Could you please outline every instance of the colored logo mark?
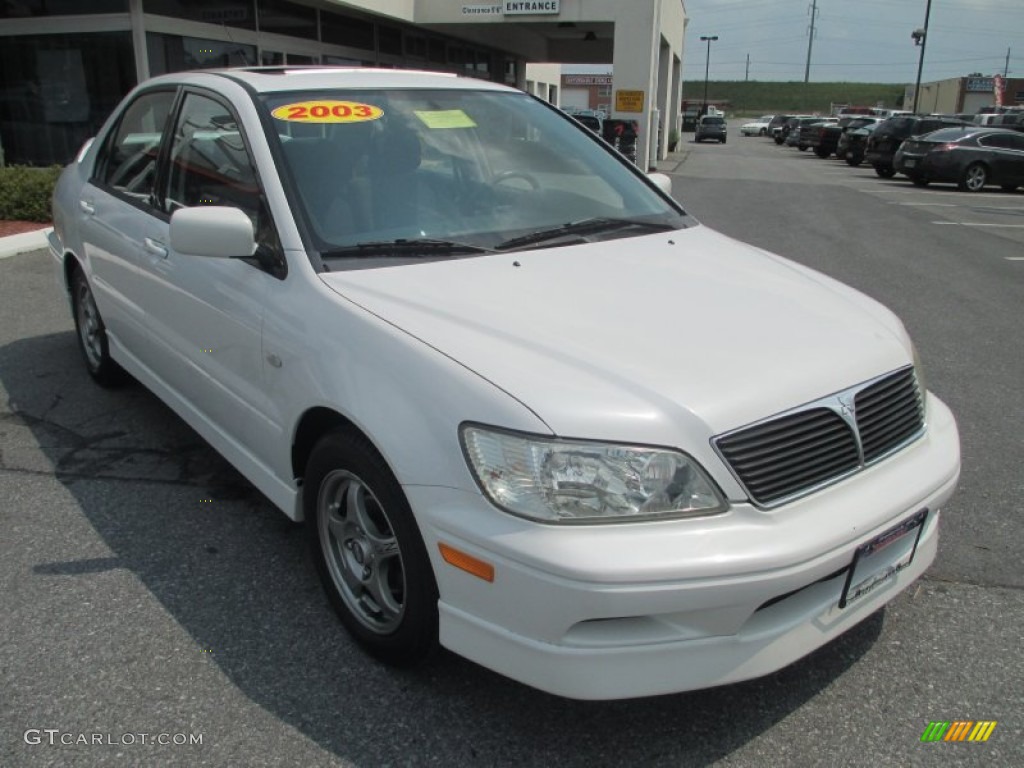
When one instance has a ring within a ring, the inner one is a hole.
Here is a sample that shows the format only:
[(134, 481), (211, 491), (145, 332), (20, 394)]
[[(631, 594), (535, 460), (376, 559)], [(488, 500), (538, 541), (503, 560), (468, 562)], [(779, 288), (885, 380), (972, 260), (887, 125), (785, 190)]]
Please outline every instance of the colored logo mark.
[(987, 741), (997, 725), (997, 721), (931, 721), (925, 729), (921, 737), (922, 742), (952, 741), (960, 742), (964, 741), (979, 742)]

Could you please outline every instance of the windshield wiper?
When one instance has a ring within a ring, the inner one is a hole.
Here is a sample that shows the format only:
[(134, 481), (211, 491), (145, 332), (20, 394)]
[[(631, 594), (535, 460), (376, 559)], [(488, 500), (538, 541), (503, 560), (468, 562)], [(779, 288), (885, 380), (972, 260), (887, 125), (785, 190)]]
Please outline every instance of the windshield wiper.
[(363, 242), (320, 253), (322, 258), (328, 258), (352, 256), (428, 256), (451, 255), (465, 253), (492, 253), (493, 249), (482, 246), (447, 240), (425, 238), (401, 239)]
[(504, 241), (496, 246), (496, 250), (504, 251), (557, 239), (564, 236), (595, 234), (629, 228), (641, 228), (653, 231), (667, 231), (676, 229), (676, 226), (662, 222), (652, 222), (637, 219), (594, 217), (540, 230)]

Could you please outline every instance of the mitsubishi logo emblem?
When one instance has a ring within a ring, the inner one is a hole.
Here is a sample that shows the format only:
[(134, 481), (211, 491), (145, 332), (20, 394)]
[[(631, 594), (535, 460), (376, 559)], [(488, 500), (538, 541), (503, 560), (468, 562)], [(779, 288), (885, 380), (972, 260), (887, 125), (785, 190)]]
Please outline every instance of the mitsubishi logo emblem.
[(841, 407), (843, 417), (849, 419), (853, 418), (855, 413), (855, 405), (853, 399), (847, 395), (839, 395), (837, 399)]

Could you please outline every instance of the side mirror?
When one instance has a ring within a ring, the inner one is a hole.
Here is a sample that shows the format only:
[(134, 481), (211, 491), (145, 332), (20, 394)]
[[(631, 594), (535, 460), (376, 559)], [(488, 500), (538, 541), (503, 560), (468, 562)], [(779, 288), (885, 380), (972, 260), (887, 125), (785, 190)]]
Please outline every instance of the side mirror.
[(652, 182), (662, 191), (667, 195), (672, 196), (672, 179), (667, 175), (659, 172), (647, 173), (648, 179)]
[(184, 254), (217, 258), (248, 257), (254, 254), (256, 245), (253, 225), (248, 215), (238, 208), (223, 206), (204, 206), (177, 209), (172, 215), (170, 222), (170, 246), (174, 251)]

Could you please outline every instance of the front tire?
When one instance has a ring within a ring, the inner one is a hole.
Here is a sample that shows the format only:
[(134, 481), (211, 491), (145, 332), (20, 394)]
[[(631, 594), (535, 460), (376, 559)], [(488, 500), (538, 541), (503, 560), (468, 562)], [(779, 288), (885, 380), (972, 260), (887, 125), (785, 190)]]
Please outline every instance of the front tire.
[(915, 175), (910, 177), (912, 183), (916, 186), (921, 187), (926, 187), (931, 183), (929, 178), (917, 175)]
[(860, 165), (863, 161), (863, 156), (854, 154), (847, 154), (846, 158), (846, 162), (850, 167), (856, 167)]
[(303, 501), (309, 547), (329, 600), (353, 639), (375, 658), (395, 666), (410, 666), (427, 658), (438, 645), (438, 589), (423, 540), (403, 491), (379, 453), (364, 438), (340, 431), (327, 434), (316, 444), (308, 462), (304, 480)]
[(893, 168), (884, 166), (875, 166), (875, 172), (880, 178), (889, 179), (893, 178), (895, 174), (895, 170)]
[(122, 384), (126, 378), (124, 370), (111, 358), (105, 325), (100, 314), (87, 279), (81, 269), (75, 268), (71, 280), (72, 307), (78, 344), (89, 374), (99, 385), (109, 388)]
[(964, 171), (958, 184), (960, 190), (972, 192), (978, 192), (983, 189), (987, 181), (987, 169), (982, 163), (971, 163)]

